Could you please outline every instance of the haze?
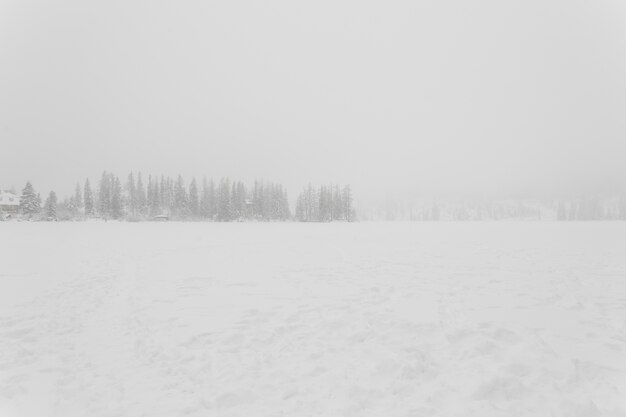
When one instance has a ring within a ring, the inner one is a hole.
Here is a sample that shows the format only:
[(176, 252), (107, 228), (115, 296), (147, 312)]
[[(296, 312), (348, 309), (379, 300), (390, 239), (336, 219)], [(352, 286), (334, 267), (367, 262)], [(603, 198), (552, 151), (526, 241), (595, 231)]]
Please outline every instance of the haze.
[(124, 176), (131, 170), (169, 175), (231, 177), (247, 180), (260, 177), (284, 183), (294, 195), (305, 182), (352, 183), (357, 195), (377, 195), (409, 189), (416, 192), (496, 192), (515, 189), (555, 190), (623, 184), (626, 177), (626, 6), (621, 1), (445, 1), (319, 1), (311, 2), (277, 1), (109, 1), (105, 2), (0, 0), (0, 137), (2, 153), (0, 188), (21, 187), (29, 179), (43, 192), (52, 188), (64, 195), (87, 176), (96, 180), (104, 169)]

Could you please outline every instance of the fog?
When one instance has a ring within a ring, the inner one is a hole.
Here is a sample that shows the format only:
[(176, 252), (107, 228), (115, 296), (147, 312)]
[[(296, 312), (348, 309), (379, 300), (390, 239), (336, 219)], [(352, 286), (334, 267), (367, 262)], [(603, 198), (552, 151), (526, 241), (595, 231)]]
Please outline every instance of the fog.
[(184, 2), (112, 1), (108, 2), (0, 0), (0, 137), (2, 153), (0, 188), (21, 187), (29, 179), (43, 192), (52, 188), (64, 195), (87, 176), (96, 180), (104, 169), (124, 175), (131, 170), (169, 175), (260, 178), (283, 182), (294, 194), (305, 182), (351, 183), (357, 195), (373, 197), (409, 191), (416, 193), (499, 193), (513, 190), (550, 191), (622, 187), (626, 178), (626, 7), (621, 1), (473, 1), (317, 1), (313, 2), (273, 1)]

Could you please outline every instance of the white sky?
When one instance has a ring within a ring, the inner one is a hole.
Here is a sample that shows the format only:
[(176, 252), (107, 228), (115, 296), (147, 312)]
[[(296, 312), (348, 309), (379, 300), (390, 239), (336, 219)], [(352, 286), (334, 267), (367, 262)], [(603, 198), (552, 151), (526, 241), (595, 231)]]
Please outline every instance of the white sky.
[(43, 195), (51, 188), (64, 194), (89, 175), (95, 182), (105, 168), (125, 177), (129, 170), (187, 176), (229, 176), (246, 180), (259, 176), (284, 183), (294, 195), (305, 182), (351, 182), (359, 194), (383, 193), (384, 189), (491, 191), (524, 188), (549, 188), (626, 181), (626, 4), (620, 0), (578, 1), (364, 1), (326, 0), (306, 1), (90, 1), (0, 0), (0, 188), (21, 187), (29, 178)]

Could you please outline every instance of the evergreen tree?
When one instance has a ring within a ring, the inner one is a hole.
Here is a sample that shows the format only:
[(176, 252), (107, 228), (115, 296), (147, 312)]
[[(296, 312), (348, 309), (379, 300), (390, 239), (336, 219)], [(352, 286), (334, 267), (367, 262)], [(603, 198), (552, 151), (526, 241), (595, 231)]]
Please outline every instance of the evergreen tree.
[(343, 212), (343, 205), (341, 192), (339, 186), (335, 185), (332, 195), (332, 201), (331, 220), (345, 220), (345, 216)]
[(216, 187), (214, 182), (212, 178), (209, 182), (208, 194), (207, 198), (209, 210), (209, 219), (215, 220), (217, 215), (218, 209), (218, 200)]
[(228, 221), (232, 220), (231, 202), (230, 189), (230, 183), (228, 178), (224, 178), (220, 183), (217, 193), (218, 200), (217, 217), (217, 221)]
[(155, 176), (153, 180), (151, 176), (149, 177), (148, 188), (149, 212), (151, 216), (155, 216), (160, 214), (161, 208), (160, 188), (159, 187), (158, 181)]
[(209, 195), (209, 185), (206, 177), (203, 177), (202, 188), (200, 200), (200, 205), (199, 209), (201, 218), (207, 219), (211, 217), (210, 212), (211, 214), (211, 203)]
[(165, 211), (171, 212), (171, 200), (172, 202), (171, 195), (169, 185), (169, 181), (165, 179), (164, 175), (161, 175), (160, 187), (159, 194), (161, 199), (160, 204), (161, 209)]
[(353, 202), (353, 198), (351, 189), (350, 185), (346, 185), (343, 189), (342, 194), (342, 203), (344, 207), (343, 209), (345, 220), (350, 221), (354, 221), (354, 216), (355, 218), (353, 207), (352, 208)]
[(99, 212), (102, 217), (107, 217), (111, 216), (112, 208), (111, 202), (112, 192), (112, 188), (111, 179), (108, 173), (105, 171), (102, 175), (99, 186)]
[(305, 215), (305, 198), (304, 193), (301, 193), (297, 198), (296, 202), (295, 213), (297, 220), (303, 222), (308, 220)]
[(133, 173), (131, 172), (128, 176), (126, 187), (126, 197), (127, 207), (130, 215), (137, 215), (137, 202), (136, 187)]
[(179, 175), (175, 185), (174, 192), (174, 206), (176, 214), (182, 217), (186, 217), (188, 214), (188, 199), (187, 192), (185, 186), (184, 181), (181, 175)]
[(120, 181), (118, 177), (114, 175), (111, 175), (111, 209), (110, 214), (114, 219), (118, 219), (123, 216), (122, 189)]
[(46, 218), (49, 221), (57, 219), (57, 197), (55, 192), (51, 191), (44, 205)]
[(93, 196), (89, 180), (88, 178), (85, 182), (84, 189), (84, 201), (85, 215), (88, 216), (93, 216), (94, 214), (94, 205)]
[(264, 197), (263, 192), (263, 184), (259, 181), (255, 181), (254, 186), (252, 198), (252, 214), (255, 219), (259, 220), (263, 218)]
[(327, 187), (321, 186), (319, 194), (319, 221), (325, 222), (327, 221), (331, 221), (331, 210), (332, 198), (329, 192)]
[(31, 216), (40, 212), (40, 202), (38, 202), (38, 196), (35, 191), (30, 181), (26, 183), (20, 198), (19, 206), (20, 210), (24, 215)]
[(139, 172), (137, 177), (137, 181), (135, 189), (136, 197), (136, 205), (137, 213), (142, 216), (145, 215), (148, 203), (146, 196), (146, 191), (143, 184), (141, 172)]
[(76, 207), (76, 209), (80, 211), (84, 206), (84, 203), (81, 189), (80, 184), (77, 183), (75, 188), (74, 199), (74, 203)]
[(244, 217), (246, 194), (245, 187), (242, 182), (232, 182), (231, 201), (231, 213), (232, 219), (240, 219)]
[(190, 184), (189, 189), (189, 208), (191, 215), (195, 218), (199, 217), (200, 208), (200, 204), (197, 184), (195, 178), (193, 178)]

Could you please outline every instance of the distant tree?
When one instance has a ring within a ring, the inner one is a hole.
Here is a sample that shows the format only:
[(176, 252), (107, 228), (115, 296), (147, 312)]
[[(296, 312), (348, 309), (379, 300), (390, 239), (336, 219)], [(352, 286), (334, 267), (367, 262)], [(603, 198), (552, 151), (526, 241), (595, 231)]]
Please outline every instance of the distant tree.
[(33, 187), (30, 181), (26, 183), (20, 198), (19, 207), (21, 212), (25, 215), (30, 217), (40, 212), (41, 208), (40, 200)]
[[(296, 200), (295, 216), (298, 221), (307, 222), (315, 222), (338, 221), (342, 220), (351, 221), (354, 219), (354, 211), (352, 207), (352, 194), (349, 186), (345, 186), (342, 191), (339, 186), (321, 186), (318, 191), (310, 183), (298, 196)], [(287, 194), (279, 185), (278, 189), (277, 195), (280, 200), (280, 214), (279, 219), (283, 220), (291, 217), (288, 203)]]
[(94, 214), (94, 204), (93, 195), (90, 184), (89, 180), (88, 178), (85, 182), (84, 189), (84, 201), (85, 215), (88, 216), (93, 216)]
[(188, 211), (188, 198), (186, 189), (183, 178), (179, 175), (175, 184), (174, 191), (174, 208), (177, 215), (181, 217), (185, 217), (189, 214)]
[(148, 193), (149, 215), (154, 216), (160, 214), (161, 206), (160, 189), (156, 177), (149, 176), (148, 183)]
[(109, 174), (105, 171), (102, 175), (99, 186), (99, 212), (101, 216), (106, 217), (110, 217), (112, 210), (112, 189), (111, 178)]
[(306, 214), (305, 205), (305, 198), (304, 193), (302, 193), (297, 197), (296, 201), (295, 214), (297, 220), (303, 222), (308, 220), (306, 217), (305, 212)]
[(80, 184), (77, 183), (75, 188), (74, 199), (74, 203), (76, 207), (76, 209), (80, 210), (84, 207), (84, 203), (81, 189)]
[(139, 172), (137, 176), (137, 181), (135, 190), (136, 196), (136, 205), (137, 213), (142, 216), (145, 215), (147, 209), (148, 203), (146, 196), (146, 192), (142, 178), (141, 172)]
[(194, 218), (198, 218), (200, 211), (200, 203), (198, 189), (195, 177), (193, 178), (190, 184), (189, 189), (189, 210), (191, 214)]
[(111, 216), (115, 219), (120, 219), (123, 215), (122, 190), (120, 181), (118, 177), (112, 174), (111, 179), (111, 201), (110, 212)]
[(126, 187), (125, 186), (127, 195), (126, 198), (128, 210), (130, 215), (135, 216), (138, 210), (136, 187), (133, 173), (131, 172), (128, 176)]
[(168, 187), (168, 183), (164, 177), (165, 176), (161, 175), (159, 190), (160, 199), (161, 199), (160, 205), (163, 210), (167, 210), (169, 211), (171, 206), (171, 202), (170, 195)]
[(263, 219), (263, 212), (265, 204), (264, 203), (264, 198), (263, 183), (259, 181), (255, 180), (254, 186), (252, 192), (252, 217), (258, 220)]
[(331, 213), (332, 195), (326, 186), (321, 186), (319, 193), (319, 221), (326, 222), (332, 220)]
[(209, 219), (212, 218), (211, 210), (212, 206), (212, 196), (211, 196), (209, 183), (206, 177), (203, 177), (202, 188), (200, 200), (200, 206), (199, 208), (200, 216), (205, 219)]
[(220, 183), (217, 192), (218, 203), (217, 212), (217, 221), (228, 221), (232, 220), (231, 202), (230, 189), (230, 182), (228, 178), (223, 178)]
[(335, 185), (332, 192), (332, 203), (331, 216), (331, 220), (345, 220), (344, 210), (342, 199), (342, 195), (339, 186)]
[(209, 210), (209, 218), (213, 220), (216, 218), (218, 210), (218, 203), (217, 188), (212, 178), (209, 182), (208, 187), (207, 201)]
[(47, 220), (57, 220), (57, 197), (55, 192), (51, 191), (45, 203), (44, 209)]

